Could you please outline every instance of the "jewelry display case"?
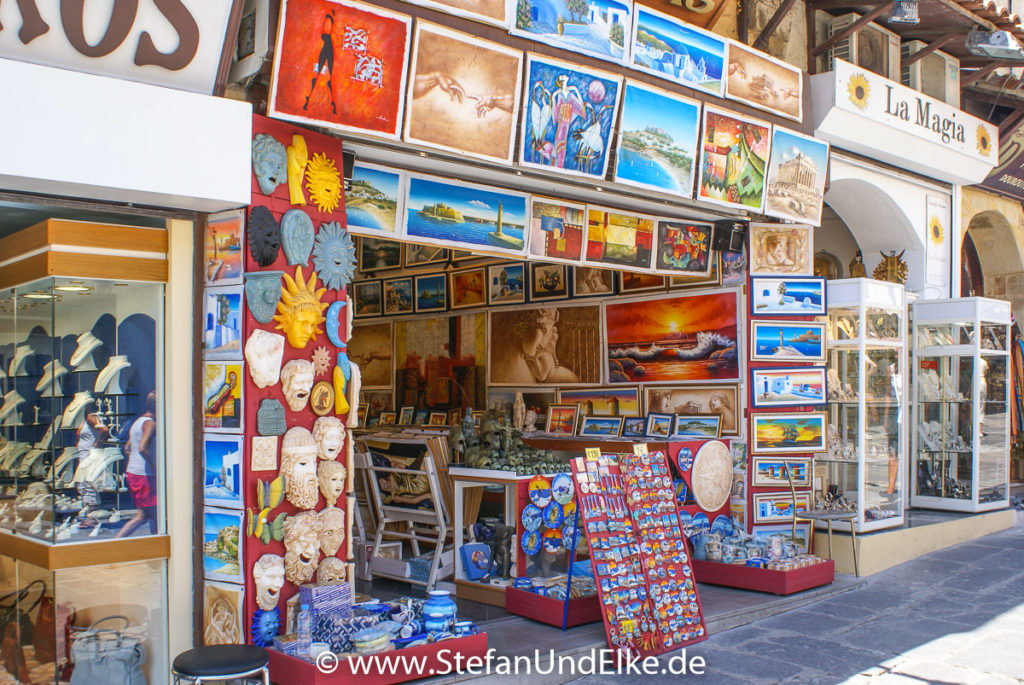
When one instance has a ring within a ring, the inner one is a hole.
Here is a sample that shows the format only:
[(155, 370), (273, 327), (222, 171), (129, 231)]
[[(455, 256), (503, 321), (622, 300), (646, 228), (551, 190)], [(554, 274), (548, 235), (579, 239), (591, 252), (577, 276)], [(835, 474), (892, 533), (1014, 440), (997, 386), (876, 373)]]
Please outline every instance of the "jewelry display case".
[[(816, 454), (815, 480), (822, 486), (815, 494), (815, 510), (856, 511), (852, 524), (858, 533), (903, 524), (902, 477), (904, 460), (905, 423), (902, 411), (906, 362), (906, 299), (903, 285), (867, 279), (830, 280), (827, 285), (828, 319), (827, 368), (828, 407), (827, 452)], [(836, 528), (850, 530), (851, 522), (835, 522)]]
[(913, 450), (911, 505), (917, 507), (974, 512), (984, 511), (1009, 506), (1009, 428), (1008, 405), (1011, 307), (1009, 302), (975, 297), (915, 302), (912, 307), (914, 359)]

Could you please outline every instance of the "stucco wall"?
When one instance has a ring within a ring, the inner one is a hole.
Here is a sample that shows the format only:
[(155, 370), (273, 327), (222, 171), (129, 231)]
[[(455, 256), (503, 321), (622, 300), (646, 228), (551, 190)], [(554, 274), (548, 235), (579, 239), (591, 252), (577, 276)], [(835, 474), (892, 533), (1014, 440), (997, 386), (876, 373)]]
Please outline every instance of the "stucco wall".
[[(1015, 316), (1024, 315), (1024, 210), (1019, 202), (972, 187), (963, 189), (961, 205), (962, 226), (969, 231), (977, 250), (984, 276), (985, 296), (1011, 301)], [(962, 245), (962, 234), (957, 246)]]

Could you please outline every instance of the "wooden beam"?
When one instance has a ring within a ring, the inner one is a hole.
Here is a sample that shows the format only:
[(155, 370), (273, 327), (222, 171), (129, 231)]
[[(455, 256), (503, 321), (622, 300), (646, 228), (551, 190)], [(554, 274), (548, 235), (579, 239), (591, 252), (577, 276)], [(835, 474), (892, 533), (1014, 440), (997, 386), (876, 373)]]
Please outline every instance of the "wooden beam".
[(812, 57), (822, 54), (827, 50), (848, 37), (856, 33), (861, 28), (883, 14), (891, 10), (894, 4), (893, 0), (888, 1), (865, 14), (858, 20), (852, 24), (814, 48), (811, 52)]
[(928, 0), (938, 4), (951, 11), (990, 31), (996, 30), (995, 24), (979, 16), (973, 12), (963, 7), (953, 0)]
[(794, 5), (797, 0), (782, 0), (779, 6), (762, 30), (751, 47), (758, 50), (766, 50), (768, 45), (769, 40)]
[(750, 14), (753, 9), (753, 2), (750, 0), (740, 0), (739, 4), (740, 14), (737, 29), (739, 41), (745, 44), (749, 43)]
[(1016, 106), (1018, 107), (1006, 117), (1004, 119), (999, 126), (1000, 139), (1011, 131), (1019, 127), (1022, 122), (1024, 122), (1024, 104)]
[(983, 78), (1001, 67), (1008, 66), (1011, 62), (1003, 61), (994, 61), (986, 66), (971, 72), (961, 77), (961, 88), (965, 87)]
[(902, 60), (902, 66), (906, 67), (916, 62), (947, 44), (967, 34), (950, 34), (931, 43), (925, 47)]
[(810, 5), (817, 10), (842, 9), (857, 9), (864, 6), (868, 6), (880, 4), (886, 0), (870, 0), (866, 2), (860, 2), (856, 0), (811, 0)]

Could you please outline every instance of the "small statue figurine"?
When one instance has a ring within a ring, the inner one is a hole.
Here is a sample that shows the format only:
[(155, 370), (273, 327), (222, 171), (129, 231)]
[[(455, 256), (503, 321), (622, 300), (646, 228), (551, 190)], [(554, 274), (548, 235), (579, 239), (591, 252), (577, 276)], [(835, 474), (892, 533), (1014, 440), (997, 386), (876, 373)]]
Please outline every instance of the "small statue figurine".
[(849, 265), (850, 278), (862, 278), (866, 277), (866, 269), (864, 265), (861, 251), (858, 250)]
[(472, 409), (470, 407), (466, 407), (463, 419), (462, 420), (462, 431), (465, 438), (468, 438), (476, 435), (475, 424), (472, 413)]
[(525, 419), (525, 424), (523, 430), (525, 432), (535, 432), (537, 429), (536, 423), (538, 419), (537, 413), (533, 408), (526, 410)]
[(882, 260), (874, 270), (872, 276), (877, 280), (887, 281), (895, 283), (906, 283), (908, 268), (906, 262), (902, 260), (905, 250), (901, 251), (897, 254), (894, 249), (888, 253), (880, 252)]
[(523, 396), (521, 392), (516, 392), (512, 411), (513, 423), (514, 428), (521, 431), (524, 427), (526, 419), (526, 407)]
[(511, 545), (515, 530), (514, 528), (497, 522), (494, 526), (494, 536), (488, 543), (491, 553), (491, 564), (489, 570), (489, 575), (500, 569), (503, 578), (508, 580), (511, 576)]

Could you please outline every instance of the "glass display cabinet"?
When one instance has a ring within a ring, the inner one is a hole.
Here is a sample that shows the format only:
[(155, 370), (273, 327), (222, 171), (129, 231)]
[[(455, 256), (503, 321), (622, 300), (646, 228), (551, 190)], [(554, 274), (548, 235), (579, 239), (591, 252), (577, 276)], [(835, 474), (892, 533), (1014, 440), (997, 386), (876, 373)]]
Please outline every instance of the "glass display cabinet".
[(1009, 302), (977, 297), (916, 302), (912, 307), (914, 356), (913, 455), (911, 506), (972, 512), (979, 512), (1008, 506), (1009, 486), (1009, 428), (1008, 405), (1011, 307)]
[[(828, 401), (827, 452), (816, 454), (815, 477), (820, 479), (821, 489), (815, 493), (815, 510), (852, 511), (856, 513), (852, 523), (857, 533), (899, 525), (903, 523), (902, 483), (905, 437), (904, 404), (906, 304), (904, 285), (860, 278), (828, 281), (827, 286), (828, 338), (826, 353)], [(835, 523), (836, 528), (849, 530), (850, 522), (841, 521)]]

